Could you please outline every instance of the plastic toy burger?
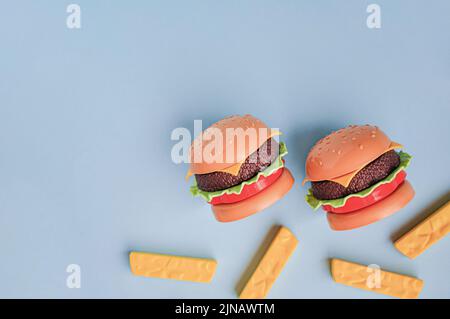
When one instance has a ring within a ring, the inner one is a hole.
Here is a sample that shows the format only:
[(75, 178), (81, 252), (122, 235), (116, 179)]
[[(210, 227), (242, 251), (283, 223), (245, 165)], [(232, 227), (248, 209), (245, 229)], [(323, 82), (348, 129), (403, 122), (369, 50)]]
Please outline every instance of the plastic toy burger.
[(187, 176), (195, 175), (195, 181), (190, 192), (195, 196), (201, 196), (210, 204), (217, 220), (223, 222), (228, 222), (241, 219), (258, 212), (272, 205), (284, 196), (292, 187), (294, 180), (289, 170), (285, 168), (283, 157), (287, 154), (287, 149), (284, 143), (275, 141), (275, 137), (281, 135), (279, 131), (268, 128), (263, 122), (250, 115), (228, 117), (214, 124), (203, 132), (193, 142), (190, 149), (190, 169)]
[(310, 181), (311, 187), (306, 198), (309, 205), (315, 209), (321, 206), (326, 211), (329, 224), (333, 230), (349, 230), (367, 225), (389, 216), (403, 208), (414, 196), (414, 191), (409, 182), (405, 180), (406, 174), (405, 169), (409, 164), (411, 156), (403, 151), (395, 152), (401, 145), (391, 141), (378, 127), (369, 125), (361, 126), (352, 125), (335, 132), (318, 141), (307, 156), (306, 165), (306, 177), (303, 183)]

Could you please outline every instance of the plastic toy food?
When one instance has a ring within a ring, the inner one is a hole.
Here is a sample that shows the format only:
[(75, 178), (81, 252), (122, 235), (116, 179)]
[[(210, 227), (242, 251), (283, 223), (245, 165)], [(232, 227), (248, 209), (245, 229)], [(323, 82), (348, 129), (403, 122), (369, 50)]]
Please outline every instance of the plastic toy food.
[(314, 210), (321, 207), (327, 212), (328, 221), (332, 230), (347, 230), (364, 226), (370, 224), (393, 214), (402, 208), (413, 198), (415, 193), (410, 183), (405, 180), (406, 176), (405, 168), (410, 164), (411, 156), (403, 151), (395, 152), (401, 145), (390, 140), (378, 127), (369, 125), (360, 126), (352, 125), (335, 132), (318, 141), (308, 155), (306, 162), (306, 177), (303, 183), (310, 181), (311, 187), (305, 199)]
[(338, 259), (331, 259), (331, 271), (333, 279), (338, 283), (353, 287), (391, 296), (399, 298), (403, 298), (407, 299), (418, 298), (424, 284), (422, 280), (412, 277), (382, 270), (374, 266), (375, 267), (366, 266)]
[(398, 250), (409, 258), (413, 259), (422, 253), (432, 245), (447, 235), (450, 231), (450, 201), (421, 222), (395, 242), (395, 246)]
[(240, 295), (240, 299), (260, 299), (265, 298), (277, 278), (288, 260), (297, 247), (298, 241), (294, 235), (286, 227), (280, 227), (275, 237), (272, 241), (268, 249), (245, 286)]
[(229, 222), (241, 219), (267, 208), (283, 197), (292, 187), (294, 180), (290, 172), (285, 166), (283, 158), (287, 153), (286, 145), (282, 142), (276, 142), (275, 137), (281, 134), (279, 131), (268, 128), (264, 123), (250, 115), (243, 116), (232, 116), (217, 122), (203, 132), (193, 141), (190, 151), (190, 167), (187, 177), (195, 175), (194, 184), (191, 188), (191, 193), (195, 196), (201, 196), (210, 204), (217, 220), (223, 222)]
[(139, 276), (181, 280), (185, 281), (202, 282), (210, 282), (215, 274), (217, 263), (215, 260), (209, 259), (186, 257), (150, 253), (136, 252), (131, 252), (129, 256), (131, 270), (134, 275)]

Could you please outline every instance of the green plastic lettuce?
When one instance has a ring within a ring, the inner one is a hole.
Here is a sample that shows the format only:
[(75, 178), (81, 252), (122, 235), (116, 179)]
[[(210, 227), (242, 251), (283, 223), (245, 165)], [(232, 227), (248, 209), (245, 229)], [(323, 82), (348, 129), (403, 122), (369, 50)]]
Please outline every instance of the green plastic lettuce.
[(204, 198), (208, 202), (212, 200), (212, 198), (224, 195), (225, 194), (240, 194), (245, 185), (251, 184), (257, 181), (260, 176), (268, 176), (280, 168), (284, 166), (282, 159), (288, 152), (286, 145), (282, 142), (278, 145), (280, 146), (279, 153), (278, 157), (264, 170), (260, 172), (255, 176), (249, 180), (245, 181), (240, 184), (227, 189), (213, 192), (207, 192), (199, 189), (194, 178), (194, 184), (190, 188), (190, 192), (195, 196), (200, 196)]
[(383, 184), (389, 183), (394, 180), (398, 173), (406, 168), (410, 163), (412, 157), (408, 153), (400, 151), (399, 154), (400, 158), (400, 162), (399, 166), (384, 179), (368, 188), (354, 194), (351, 194), (345, 197), (332, 200), (320, 200), (316, 198), (312, 195), (312, 191), (310, 188), (305, 198), (308, 204), (316, 211), (320, 206), (325, 205), (329, 205), (335, 208), (343, 207), (346, 203), (349, 198), (354, 197), (358, 197), (362, 198), (370, 194), (374, 189)]

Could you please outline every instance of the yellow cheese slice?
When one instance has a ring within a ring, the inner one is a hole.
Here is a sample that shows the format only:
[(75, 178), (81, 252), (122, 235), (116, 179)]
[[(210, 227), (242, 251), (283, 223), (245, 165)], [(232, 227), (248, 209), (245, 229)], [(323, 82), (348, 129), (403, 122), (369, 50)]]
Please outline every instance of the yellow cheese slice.
[(209, 259), (186, 257), (150, 253), (136, 252), (131, 252), (129, 256), (130, 262), (130, 267), (133, 274), (137, 276), (152, 277), (168, 279), (172, 279), (197, 282), (210, 282), (214, 276), (217, 264), (215, 260)]
[(219, 170), (217, 171), (222, 172), (232, 174), (232, 175), (237, 176), (239, 172), (242, 165), (244, 164), (245, 160), (241, 162), (233, 165), (227, 168)]
[[(367, 163), (357, 170), (354, 171), (342, 176), (328, 180), (334, 182), (335, 182), (345, 187), (348, 187), (351, 181), (359, 171), (361, 171), (365, 166), (369, 164), (370, 163)], [(392, 141), (389, 147), (383, 154), (394, 149), (400, 148), (404, 147), (402, 145)], [(302, 183), (303, 185), (311, 179), (305, 178)]]
[[(242, 165), (244, 164), (245, 160), (241, 162), (233, 165), (224, 169), (218, 170), (218, 172), (223, 172), (231, 174), (235, 176), (237, 176), (239, 172)], [(185, 179), (188, 180), (193, 174), (189, 169), (185, 177)]]
[(409, 299), (418, 297), (422, 289), (424, 284), (422, 280), (412, 277), (391, 272), (338, 259), (331, 259), (331, 270), (332, 276), (335, 282), (349, 286), (395, 297)]
[(450, 201), (429, 216), (404, 235), (394, 243), (395, 247), (402, 253), (408, 257), (414, 259), (435, 243), (446, 236), (450, 231)]
[(291, 255), (296, 248), (298, 241), (294, 235), (286, 227), (281, 227), (253, 273), (240, 294), (240, 298), (247, 299), (258, 299), (265, 298), (277, 278)]
[(351, 181), (362, 168), (358, 170), (357, 170), (343, 176), (336, 178), (330, 180), (341, 185), (345, 187), (348, 187)]
[[(241, 167), (244, 163), (246, 159), (244, 159), (244, 160), (240, 162), (226, 168), (219, 170), (217, 171), (231, 174), (235, 176), (237, 176), (239, 173)], [(271, 130), (271, 133), (269, 134), (268, 139), (272, 138), (272, 137), (281, 135), (283, 134), (279, 131), (275, 130)], [(189, 169), (185, 177), (186, 180), (188, 180), (193, 174), (190, 169)]]

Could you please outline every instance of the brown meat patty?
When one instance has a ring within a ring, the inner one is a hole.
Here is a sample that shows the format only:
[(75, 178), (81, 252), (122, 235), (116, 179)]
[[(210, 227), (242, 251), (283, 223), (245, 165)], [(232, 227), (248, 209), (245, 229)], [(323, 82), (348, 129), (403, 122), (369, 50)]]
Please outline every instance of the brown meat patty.
[(400, 162), (400, 156), (393, 150), (392, 150), (385, 153), (370, 163), (357, 173), (351, 181), (348, 187), (345, 187), (335, 182), (329, 181), (312, 182), (312, 194), (318, 199), (323, 199), (325, 200), (341, 198), (351, 194), (359, 192), (365, 189), (387, 177), (393, 170), (399, 166)]
[(266, 168), (275, 160), (279, 153), (279, 145), (274, 139), (269, 139), (256, 151), (249, 156), (241, 167), (237, 176), (223, 172), (215, 172), (204, 174), (196, 174), (195, 176), (198, 188), (204, 191), (211, 192), (226, 189), (239, 184), (254, 177), (258, 173)]

